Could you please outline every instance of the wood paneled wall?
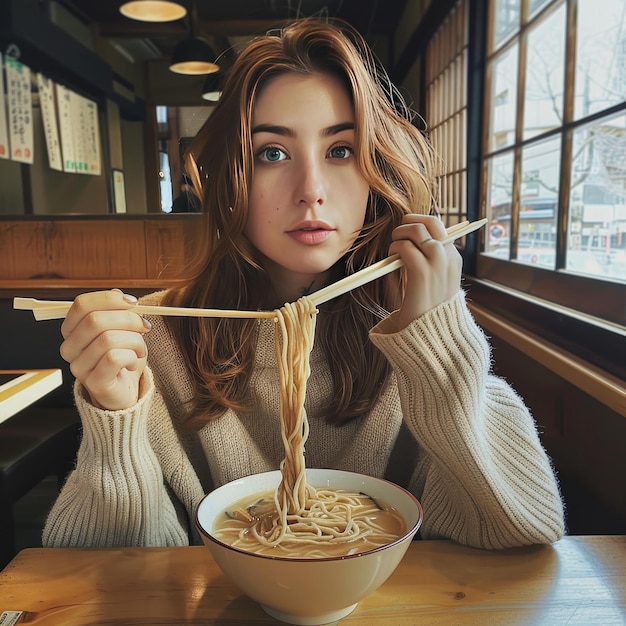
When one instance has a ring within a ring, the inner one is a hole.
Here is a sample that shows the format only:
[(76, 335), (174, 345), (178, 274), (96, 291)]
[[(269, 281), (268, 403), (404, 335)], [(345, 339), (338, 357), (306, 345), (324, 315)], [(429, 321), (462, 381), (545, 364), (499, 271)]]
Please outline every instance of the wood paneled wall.
[(65, 219), (49, 218), (0, 220), (0, 281), (22, 281), (31, 279), (116, 281), (121, 280), (167, 280), (182, 277), (194, 257), (201, 220), (201, 215), (144, 215), (136, 219), (132, 216), (104, 216), (99, 219), (90, 217)]

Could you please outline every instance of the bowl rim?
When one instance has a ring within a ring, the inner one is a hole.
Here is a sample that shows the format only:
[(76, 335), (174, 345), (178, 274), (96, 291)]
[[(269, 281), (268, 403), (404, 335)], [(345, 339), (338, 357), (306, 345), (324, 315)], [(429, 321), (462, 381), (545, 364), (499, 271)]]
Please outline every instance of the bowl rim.
[[(196, 529), (204, 537), (213, 543), (230, 551), (262, 559), (273, 561), (285, 561), (293, 563), (317, 563), (339, 561), (360, 558), (389, 549), (405, 541), (420, 529), (423, 519), (423, 508), (419, 500), (407, 489), (389, 480), (357, 472), (347, 471), (329, 468), (307, 468), (307, 472), (311, 470), (329, 471), (352, 476), (362, 476), (368, 479), (388, 484), (405, 494), (417, 506), (418, 516), (416, 522), (399, 537), (391, 542), (365, 551), (352, 554), (324, 557), (290, 557), (259, 554), (238, 548), (217, 539), (200, 524), (198, 513), (203, 502), (209, 498), (213, 492), (206, 493), (196, 507), (194, 515)], [(247, 475), (250, 476), (262, 476), (272, 474), (280, 475), (280, 470), (273, 470)], [(214, 491), (246, 478), (246, 475), (217, 487)]]

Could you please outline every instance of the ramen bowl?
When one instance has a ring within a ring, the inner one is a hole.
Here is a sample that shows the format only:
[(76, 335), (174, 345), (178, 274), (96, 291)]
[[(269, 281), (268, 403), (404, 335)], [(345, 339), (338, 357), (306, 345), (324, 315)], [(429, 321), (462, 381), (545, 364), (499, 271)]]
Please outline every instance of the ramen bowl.
[(204, 543), (220, 568), (242, 592), (260, 604), (266, 613), (280, 621), (303, 626), (313, 626), (335, 622), (353, 611), (360, 600), (380, 587), (399, 565), (422, 521), (422, 509), (418, 500), (406, 490), (388, 481), (360, 474), (330, 469), (307, 469), (307, 483), (316, 488), (334, 488), (363, 493), (396, 509), (404, 519), (406, 531), (399, 538), (385, 545), (352, 555), (315, 558), (290, 558), (260, 555), (229, 546), (213, 536), (215, 523), (229, 506), (241, 499), (276, 489), (281, 479), (280, 471), (275, 471), (248, 476), (221, 486), (204, 497), (197, 509), (195, 522)]

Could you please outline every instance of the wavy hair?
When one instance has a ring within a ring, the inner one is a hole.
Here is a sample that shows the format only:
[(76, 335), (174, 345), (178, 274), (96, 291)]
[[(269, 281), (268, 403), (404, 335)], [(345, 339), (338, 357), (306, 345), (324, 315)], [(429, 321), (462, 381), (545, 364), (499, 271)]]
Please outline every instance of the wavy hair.
[[(307, 17), (251, 41), (238, 56), (228, 76), (219, 103), (193, 141), (186, 155), (186, 165), (203, 206), (203, 248), (187, 284), (166, 293), (166, 304), (181, 306), (257, 310), (267, 309), (271, 286), (258, 253), (244, 234), (248, 213), (248, 200), (253, 167), (251, 120), (256, 99), (268, 80), (287, 71), (307, 76), (315, 72), (329, 72), (343, 80), (355, 110), (355, 158), (370, 190), (364, 226), (354, 244), (333, 269), (337, 280), (387, 256), (392, 232), (406, 213), (430, 213), (435, 207), (433, 153), (422, 133), (413, 125), (411, 111), (362, 37), (347, 24)], [(326, 418), (338, 425), (359, 417), (369, 409), (382, 392), (391, 372), (387, 361), (368, 339), (368, 331), (387, 313), (400, 307), (404, 286), (402, 273), (393, 273), (321, 305), (315, 340), (325, 351), (335, 390), (327, 405)], [(195, 385), (194, 403), (186, 419), (189, 427), (198, 429), (230, 408), (241, 411), (249, 408), (247, 389), (254, 360), (258, 322), (254, 320), (169, 318), (170, 329), (181, 346)]]

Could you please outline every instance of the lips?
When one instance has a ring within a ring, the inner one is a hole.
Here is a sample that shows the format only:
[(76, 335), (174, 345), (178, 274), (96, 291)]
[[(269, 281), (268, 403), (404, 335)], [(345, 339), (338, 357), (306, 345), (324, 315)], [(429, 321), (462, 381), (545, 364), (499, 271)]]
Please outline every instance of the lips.
[(287, 232), (290, 237), (300, 243), (306, 245), (317, 245), (326, 241), (332, 234), (334, 230), (331, 226), (323, 222), (303, 222)]

